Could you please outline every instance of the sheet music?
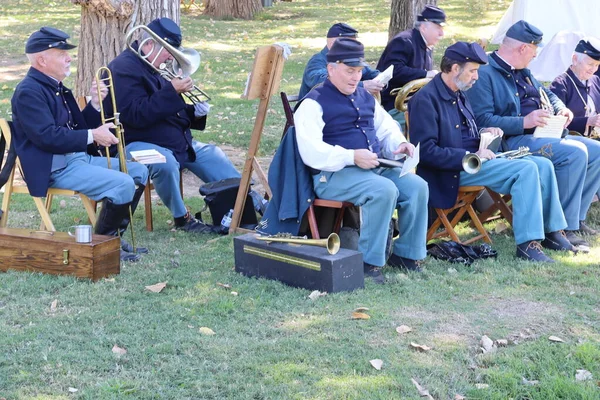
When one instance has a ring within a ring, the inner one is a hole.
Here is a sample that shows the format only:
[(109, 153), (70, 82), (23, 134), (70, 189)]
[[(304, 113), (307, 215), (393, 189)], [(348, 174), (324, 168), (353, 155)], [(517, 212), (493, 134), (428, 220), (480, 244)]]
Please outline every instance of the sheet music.
[(393, 76), (393, 73), (394, 65), (390, 65), (388, 68), (376, 76), (373, 80), (377, 81), (386, 86)]
[(567, 120), (567, 116), (562, 116), (554, 115), (546, 119), (547, 124), (543, 127), (536, 127), (532, 137), (541, 138), (561, 138), (563, 133), (564, 128)]
[(420, 160), (420, 142), (415, 148), (413, 153), (413, 157), (405, 157), (405, 160), (400, 174), (399, 177), (401, 177), (409, 173), (416, 168)]

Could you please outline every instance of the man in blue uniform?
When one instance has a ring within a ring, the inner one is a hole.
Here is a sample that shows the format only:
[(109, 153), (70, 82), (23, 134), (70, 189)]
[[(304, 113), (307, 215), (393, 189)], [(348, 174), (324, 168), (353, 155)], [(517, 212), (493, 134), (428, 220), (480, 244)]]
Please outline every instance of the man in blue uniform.
[(392, 116), (400, 122), (404, 123), (404, 114), (397, 111), (394, 107), (395, 96), (389, 95), (392, 89), (401, 87), (413, 80), (424, 78), (431, 78), (439, 72), (433, 69), (432, 51), (434, 46), (440, 41), (444, 34), (443, 28), (445, 24), (446, 18), (444, 11), (435, 6), (427, 5), (417, 17), (414, 28), (397, 34), (386, 46), (377, 66), (378, 70), (383, 71), (391, 65), (394, 66), (393, 76), (388, 85), (382, 92), (382, 105)]
[(536, 127), (545, 126), (551, 113), (543, 109), (540, 90), (546, 94), (550, 101), (550, 106), (556, 114), (567, 116), (569, 124), (573, 116), (571, 112), (557, 96), (538, 82), (526, 67), (536, 55), (537, 46), (542, 41), (542, 31), (524, 21), (519, 21), (509, 28), (499, 49), (490, 56), (489, 64), (481, 67), (479, 71), (479, 81), (466, 94), (472, 105), (477, 125), (481, 127), (498, 127), (503, 130), (505, 145), (511, 150), (525, 145), (533, 152), (539, 152), (543, 147), (552, 146), (548, 156), (554, 165), (562, 207), (567, 223), (567, 239), (576, 246), (588, 247), (588, 243), (575, 233), (580, 230), (584, 231), (588, 228), (584, 222), (593, 197), (600, 187), (600, 143), (584, 137), (572, 136), (565, 138), (537, 138), (532, 136)]
[[(519, 159), (496, 158), (494, 153), (486, 148), (480, 149), (480, 133), (488, 131), (495, 136), (502, 136), (502, 131), (497, 128), (478, 129), (471, 106), (463, 94), (477, 81), (479, 65), (487, 63), (488, 57), (480, 46), (474, 43), (457, 42), (446, 49), (441, 62), (440, 73), (412, 98), (408, 105), (411, 130), (410, 141), (421, 145), (421, 159), (416, 173), (428, 182), (430, 190), (429, 204), (433, 207), (445, 209), (453, 206), (456, 200), (459, 186), (486, 186), (497, 192), (512, 195), (514, 233), (517, 246), (516, 256), (526, 260), (549, 262), (554, 261), (543, 253), (541, 246), (555, 250), (575, 250), (562, 231), (567, 226), (560, 203), (552, 163), (544, 157), (530, 157)], [(462, 170), (462, 159), (468, 153), (475, 153), (482, 159), (487, 159), (476, 174), (469, 174)]]
[(394, 209), (398, 209), (400, 237), (393, 244), (393, 253), (388, 261), (389, 265), (412, 270), (421, 270), (418, 261), (426, 257), (425, 239), (426, 235), (428, 190), (425, 182), (413, 173), (400, 177), (400, 168), (379, 168), (378, 157), (396, 159), (403, 155), (413, 156), (414, 146), (405, 139), (396, 123), (364, 88), (358, 86), (364, 64), (364, 47), (359, 41), (341, 37), (335, 42), (327, 55), (328, 79), (320, 86), (311, 90), (297, 108), (294, 117), (299, 152), (304, 163), (313, 169), (313, 183), (317, 197), (341, 201), (349, 201), (361, 207), (361, 220), (359, 249), (363, 254), (365, 273), (377, 283), (383, 283), (384, 279), (379, 269), (385, 265), (385, 251), (389, 222)]
[(585, 136), (596, 136), (592, 131), (596, 128), (600, 133), (600, 86), (600, 76), (594, 75), (600, 64), (600, 43), (597, 39), (579, 40), (572, 57), (572, 64), (566, 72), (560, 75), (551, 83), (550, 90), (574, 113), (574, 118), (568, 126), (569, 130), (577, 132)]
[[(186, 168), (192, 172), (205, 182), (210, 182), (239, 177), (240, 175), (223, 151), (215, 145), (198, 142), (192, 138), (190, 128), (202, 130), (205, 126), (209, 105), (203, 101), (194, 105), (186, 104), (181, 94), (193, 90), (193, 81), (190, 77), (168, 81), (133, 51), (127, 49), (109, 64), (113, 77), (116, 95), (116, 101), (125, 130), (126, 150), (130, 155), (131, 151), (154, 149), (165, 156), (167, 163), (149, 164), (148, 169), (157, 194), (173, 215), (176, 229), (197, 233), (212, 232), (210, 228), (194, 218), (187, 210), (180, 192), (179, 182), (180, 170)], [(133, 49), (140, 51), (156, 69), (173, 59), (172, 55), (146, 33), (141, 37), (143, 44), (140, 50), (138, 41), (132, 44)], [(180, 47), (182, 40), (181, 29), (169, 18), (159, 18), (151, 22), (147, 27), (176, 49)]]
[[(112, 170), (107, 168), (107, 160), (101, 157), (93, 157), (87, 154), (88, 146), (109, 146), (119, 141), (109, 129), (115, 126), (111, 123), (102, 125), (99, 112), (100, 100), (95, 81), (91, 90), (91, 100), (82, 112), (77, 105), (72, 92), (61, 83), (70, 73), (71, 58), (67, 51), (77, 46), (68, 43), (69, 35), (55, 28), (44, 27), (31, 35), (27, 41), (25, 51), (31, 65), (26, 77), (17, 87), (11, 101), (14, 126), (13, 141), (23, 169), (24, 177), (31, 195), (37, 197), (45, 197), (49, 187), (76, 190), (97, 201), (104, 201), (95, 229), (96, 234), (116, 236), (123, 233), (129, 221), (129, 208), (133, 199), (136, 184), (143, 186), (147, 180), (147, 168), (137, 163), (127, 163), (129, 175), (119, 172), (119, 161), (115, 157), (111, 161)], [(121, 260), (137, 261), (140, 256), (121, 250)], [(103, 86), (101, 95), (106, 97), (107, 91)], [(122, 243), (125, 248), (132, 246)]]
[[(325, 47), (318, 53), (312, 56), (305, 68), (299, 94), (299, 99), (301, 99), (314, 87), (318, 84), (324, 82), (327, 78), (327, 63), (326, 56), (332, 45), (337, 39), (342, 37), (356, 39), (358, 38), (358, 31), (347, 24), (343, 23), (335, 23), (329, 30), (327, 34), (327, 42)], [(363, 69), (361, 81), (358, 85), (363, 87), (373, 94), (379, 93), (384, 85), (374, 79), (380, 72), (371, 68), (366, 64)]]

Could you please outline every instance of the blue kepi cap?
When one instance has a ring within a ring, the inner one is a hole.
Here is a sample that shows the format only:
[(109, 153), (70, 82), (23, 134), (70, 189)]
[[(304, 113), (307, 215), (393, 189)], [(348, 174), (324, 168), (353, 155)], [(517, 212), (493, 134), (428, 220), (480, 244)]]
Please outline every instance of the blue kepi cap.
[(66, 33), (58, 29), (50, 27), (43, 27), (39, 30), (31, 34), (26, 43), (25, 50), (25, 54), (32, 54), (53, 48), (67, 50), (75, 48), (76, 46), (69, 43), (67, 40), (70, 36)]
[(147, 27), (168, 43), (173, 46), (177, 48), (181, 46), (182, 40), (182, 36), (181, 31), (178, 25), (172, 20), (168, 18), (164, 17), (162, 18), (158, 18), (149, 23)]
[(327, 62), (332, 63), (342, 63), (352, 67), (363, 66), (368, 66), (364, 59), (364, 45), (357, 40), (343, 37), (337, 40), (336, 40), (327, 54)]

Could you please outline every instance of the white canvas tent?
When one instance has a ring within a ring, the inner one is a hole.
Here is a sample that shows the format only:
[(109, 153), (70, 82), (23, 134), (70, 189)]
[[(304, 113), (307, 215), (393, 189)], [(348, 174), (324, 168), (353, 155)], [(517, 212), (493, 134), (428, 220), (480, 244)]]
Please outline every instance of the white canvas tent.
[(540, 29), (544, 34), (543, 46), (536, 59), (529, 66), (536, 79), (543, 81), (551, 81), (559, 74), (565, 71), (570, 64), (572, 53), (579, 39), (588, 36), (600, 38), (600, 7), (597, 0), (514, 0), (511, 4), (498, 24), (491, 42), (497, 44), (501, 42), (510, 26), (520, 20), (525, 20)]

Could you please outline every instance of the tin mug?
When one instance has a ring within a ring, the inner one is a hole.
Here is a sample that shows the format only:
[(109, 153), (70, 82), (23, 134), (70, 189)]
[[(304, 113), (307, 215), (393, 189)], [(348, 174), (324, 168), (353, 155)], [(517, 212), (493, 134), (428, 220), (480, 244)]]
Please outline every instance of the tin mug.
[[(90, 243), (92, 240), (92, 225), (76, 225), (69, 227), (68, 232), (69, 236), (75, 237), (75, 241), (78, 243)], [(74, 227), (74, 233), (70, 230)]]

